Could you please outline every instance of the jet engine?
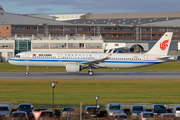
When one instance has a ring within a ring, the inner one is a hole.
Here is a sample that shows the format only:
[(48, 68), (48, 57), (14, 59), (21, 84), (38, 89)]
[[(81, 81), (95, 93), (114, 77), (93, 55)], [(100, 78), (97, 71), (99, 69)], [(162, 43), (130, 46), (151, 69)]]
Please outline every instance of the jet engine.
[(81, 66), (75, 63), (67, 63), (66, 66), (66, 72), (79, 72), (81, 70)]

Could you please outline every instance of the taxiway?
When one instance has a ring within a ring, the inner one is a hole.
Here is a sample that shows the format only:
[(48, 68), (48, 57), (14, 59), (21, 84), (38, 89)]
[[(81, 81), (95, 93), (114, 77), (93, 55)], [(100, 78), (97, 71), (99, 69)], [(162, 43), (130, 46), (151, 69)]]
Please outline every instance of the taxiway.
[(180, 72), (95, 72), (93, 76), (89, 76), (87, 72), (74, 73), (58, 72), (30, 72), (30, 74), (26, 76), (24, 72), (0, 72), (0, 80), (42, 80), (40, 79), (45, 80), (43, 79), (50, 80), (68, 80), (66, 79), (80, 80), (84, 79), (85, 80), (94, 80), (117, 79), (125, 79), (129, 80), (140, 79), (144, 80), (149, 79), (162, 79), (160, 80), (167, 79), (180, 79)]

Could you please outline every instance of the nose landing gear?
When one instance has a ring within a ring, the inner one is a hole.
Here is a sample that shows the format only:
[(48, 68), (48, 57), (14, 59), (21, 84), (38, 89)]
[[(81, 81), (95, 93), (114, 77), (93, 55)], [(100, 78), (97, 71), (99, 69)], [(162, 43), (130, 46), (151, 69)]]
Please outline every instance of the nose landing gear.
[(29, 74), (28, 70), (29, 72), (29, 66), (26, 67), (27, 72), (24, 74), (28, 75)]

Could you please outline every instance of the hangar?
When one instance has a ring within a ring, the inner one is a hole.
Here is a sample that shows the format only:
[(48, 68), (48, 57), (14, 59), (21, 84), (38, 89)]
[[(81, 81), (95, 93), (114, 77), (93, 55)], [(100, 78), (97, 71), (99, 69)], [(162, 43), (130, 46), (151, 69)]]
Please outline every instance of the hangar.
[[(93, 14), (89, 13), (85, 14), (59, 15), (30, 14), (19, 14), (7, 13), (0, 5), (0, 54), (4, 57), (4, 61), (8, 60), (8, 56), (12, 56), (16, 53), (24, 51), (35, 50), (39, 51), (46, 50), (54, 45), (54, 50), (48, 49), (49, 50), (54, 51), (56, 47), (56, 51), (78, 51), (91, 52), (103, 52), (110, 48), (121, 48), (119, 47), (129, 48), (133, 52), (139, 52), (148, 51), (164, 33), (168, 31), (173, 33), (172, 43), (170, 47), (170, 51), (178, 53), (180, 50), (180, 12), (168, 12), (146, 13), (128, 13), (106, 14)], [(89, 50), (84, 50), (88, 45), (87, 41), (89, 41)], [(70, 49), (70, 44), (72, 45), (74, 50)], [(73, 44), (66, 42), (68, 41), (73, 41)], [(41, 45), (37, 46), (34, 44), (45, 44)], [(11, 43), (7, 43), (8, 40)]]

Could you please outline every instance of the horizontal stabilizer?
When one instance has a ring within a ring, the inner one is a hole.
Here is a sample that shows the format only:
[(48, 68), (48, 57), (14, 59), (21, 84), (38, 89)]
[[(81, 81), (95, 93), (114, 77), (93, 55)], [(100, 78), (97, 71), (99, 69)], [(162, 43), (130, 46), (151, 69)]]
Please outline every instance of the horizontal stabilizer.
[(163, 57), (157, 57), (156, 60), (174, 60), (174, 57), (172, 56), (167, 56)]

